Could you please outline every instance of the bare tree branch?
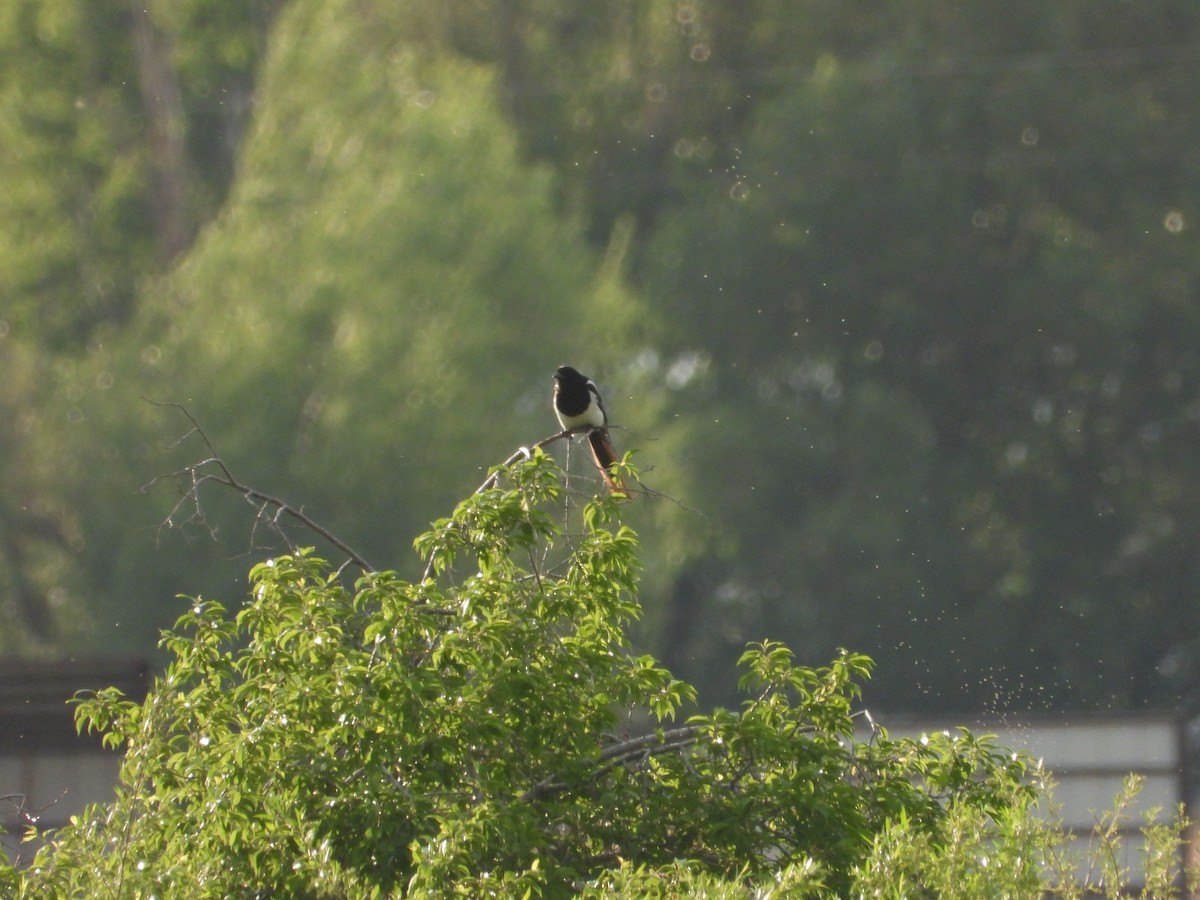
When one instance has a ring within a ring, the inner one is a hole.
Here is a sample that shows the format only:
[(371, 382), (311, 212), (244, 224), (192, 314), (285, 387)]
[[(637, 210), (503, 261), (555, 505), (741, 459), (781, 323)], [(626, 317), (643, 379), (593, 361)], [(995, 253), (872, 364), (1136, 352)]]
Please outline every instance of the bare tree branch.
[[(589, 782), (617, 768), (655, 756), (683, 750), (696, 742), (704, 726), (692, 725), (637, 737), (611, 745), (600, 754), (599, 760), (602, 764), (590, 773)], [(570, 785), (552, 778), (547, 778), (525, 791), (519, 799), (523, 802), (530, 802), (569, 789)]]
[(297, 508), (283, 500), (240, 482), (217, 452), (203, 429), (185, 406), (176, 402), (158, 401), (143, 398), (154, 405), (178, 410), (192, 425), (191, 430), (170, 446), (177, 447), (195, 434), (200, 438), (208, 452), (208, 457), (174, 472), (157, 476), (140, 489), (143, 494), (165, 479), (185, 479), (190, 484), (162, 524), (166, 527), (173, 527), (177, 516), (189, 503), (193, 511), (187, 521), (204, 523), (214, 535), (216, 531), (207, 523), (201, 504), (200, 491), (205, 484), (212, 483), (233, 489), (255, 508), (255, 527), (262, 523), (278, 534), (294, 552), (297, 548), (282, 526), (283, 519), (292, 520), (318, 535), (347, 556), (348, 560), (365, 573), (379, 571), (359, 553), (341, 539)]

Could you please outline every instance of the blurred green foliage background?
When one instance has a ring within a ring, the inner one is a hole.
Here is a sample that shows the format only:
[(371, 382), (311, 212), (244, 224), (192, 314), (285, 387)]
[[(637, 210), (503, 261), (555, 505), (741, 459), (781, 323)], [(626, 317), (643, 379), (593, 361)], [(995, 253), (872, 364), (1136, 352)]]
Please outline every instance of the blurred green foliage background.
[(410, 541), (516, 448), (551, 434), (550, 373), (569, 362), (600, 381), (623, 449), (636, 449), (649, 486), (668, 494), (628, 505), (648, 556), (643, 643), (716, 703), (745, 641), (772, 638), (817, 661), (843, 645), (878, 661), (867, 703), (902, 710), (1170, 707), (1195, 701), (1200, 683), (1200, 8), (1193, 3), (880, 2), (684, 0), (385, 2), (381, 0), (149, 0), (9, 0), (0, 11), (0, 148), (0, 652), (18, 655), (152, 653), (159, 631), (182, 610), (178, 592), (236, 600), (268, 537), (239, 498), (203, 493), (209, 525), (159, 527), (180, 498), (168, 483), (139, 487), (206, 454), (181, 417), (142, 398), (185, 403), (240, 478), (300, 506), (380, 566), (420, 575)]

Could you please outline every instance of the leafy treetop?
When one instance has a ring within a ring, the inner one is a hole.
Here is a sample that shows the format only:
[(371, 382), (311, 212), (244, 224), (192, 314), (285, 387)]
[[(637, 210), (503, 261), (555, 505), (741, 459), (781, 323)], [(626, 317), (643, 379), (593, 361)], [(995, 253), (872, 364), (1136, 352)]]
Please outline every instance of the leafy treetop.
[(624, 627), (638, 616), (638, 542), (609, 497), (590, 500), (578, 517), (558, 517), (567, 495), (553, 460), (539, 452), (504, 472), (505, 480), (470, 497), (415, 542), (429, 562), (428, 577), (410, 583), (389, 572), (369, 573), (348, 590), (326, 564), (306, 552), (269, 560), (253, 568), (251, 599), (236, 616), (213, 600), (197, 599), (162, 641), (174, 659), (141, 705), (107, 689), (79, 702), (79, 726), (102, 731), (109, 746), (127, 748), (116, 802), (92, 807), (49, 841), (27, 871), (4, 870), (1, 882), (28, 897), (94, 896), (101, 886), (119, 896), (560, 896), (585, 891), (642, 892), (648, 883), (776, 884), (798, 893), (843, 892), (868, 864), (882, 836), (899, 826), (941, 847), (948, 815), (963, 809), (1000, 820), (1032, 801), (1025, 762), (965, 733), (919, 741), (891, 740), (879, 729), (866, 742), (857, 737), (853, 707), (871, 660), (845, 651), (824, 669), (798, 667), (787, 647), (769, 642), (748, 649), (742, 659), (743, 708), (676, 720), (696, 693), (647, 656), (630, 653)]

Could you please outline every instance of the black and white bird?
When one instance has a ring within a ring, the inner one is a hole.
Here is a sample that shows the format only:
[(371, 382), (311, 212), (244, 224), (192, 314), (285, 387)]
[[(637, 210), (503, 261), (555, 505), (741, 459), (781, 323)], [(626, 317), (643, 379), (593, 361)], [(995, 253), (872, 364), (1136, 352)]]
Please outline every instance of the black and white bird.
[(599, 392), (594, 382), (570, 366), (559, 366), (554, 375), (553, 407), (558, 420), (564, 431), (587, 430), (587, 437), (594, 461), (609, 490), (615, 493), (625, 493), (624, 485), (614, 475), (611, 467), (618, 459), (607, 430), (608, 418)]

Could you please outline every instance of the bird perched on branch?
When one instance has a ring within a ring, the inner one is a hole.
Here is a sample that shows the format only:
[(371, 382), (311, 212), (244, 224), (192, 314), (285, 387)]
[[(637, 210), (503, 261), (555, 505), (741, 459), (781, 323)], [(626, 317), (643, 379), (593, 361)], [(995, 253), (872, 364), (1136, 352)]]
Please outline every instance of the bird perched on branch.
[(594, 382), (570, 366), (559, 366), (554, 375), (553, 405), (558, 420), (564, 431), (585, 430), (595, 464), (610, 491), (617, 493), (625, 493), (625, 487), (613, 473), (611, 467), (618, 460), (607, 429), (608, 419), (600, 394)]

